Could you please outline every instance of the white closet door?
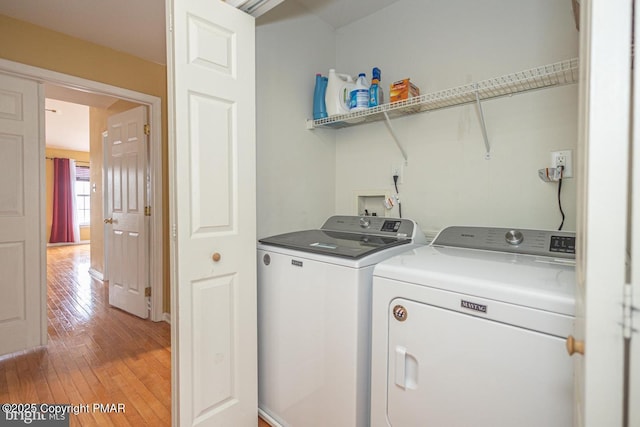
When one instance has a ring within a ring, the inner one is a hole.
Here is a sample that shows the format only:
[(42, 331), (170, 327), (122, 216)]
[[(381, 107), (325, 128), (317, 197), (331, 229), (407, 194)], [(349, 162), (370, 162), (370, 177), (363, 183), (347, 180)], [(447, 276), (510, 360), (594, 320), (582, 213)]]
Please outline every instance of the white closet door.
[(257, 422), (257, 315), (256, 298), (255, 81), (255, 28), (254, 18), (220, 1), (202, 0), (174, 0), (169, 3), (168, 16), (170, 28), (168, 44), (169, 56), (170, 137), (172, 200), (172, 258), (174, 310), (172, 316), (176, 339), (173, 343), (175, 365), (174, 426), (255, 426)]

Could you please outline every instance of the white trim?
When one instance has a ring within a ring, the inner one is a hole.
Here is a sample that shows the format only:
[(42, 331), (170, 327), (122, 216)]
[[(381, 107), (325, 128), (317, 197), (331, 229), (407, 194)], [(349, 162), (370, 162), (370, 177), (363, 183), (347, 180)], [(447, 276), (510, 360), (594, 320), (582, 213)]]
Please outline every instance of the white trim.
[(40, 219), (39, 223), (40, 229), (41, 248), (40, 253), (40, 292), (41, 304), (40, 311), (41, 315), (40, 338), (40, 345), (46, 346), (48, 342), (48, 329), (47, 296), (48, 289), (47, 282), (47, 257), (46, 246), (41, 243), (47, 242), (47, 236), (46, 215), (42, 214), (46, 208), (46, 166), (45, 162), (46, 152), (45, 125), (45, 95), (44, 86), (41, 82), (38, 86), (38, 104), (39, 129), (38, 134), (39, 156), (38, 171), (39, 175), (40, 211)]
[(163, 284), (164, 268), (163, 252), (165, 244), (163, 238), (163, 219), (162, 150), (162, 112), (159, 97), (158, 104), (155, 109), (149, 106), (149, 116), (151, 132), (149, 137), (150, 147), (149, 172), (150, 176), (151, 194), (150, 204), (151, 208), (150, 226), (151, 234), (151, 244), (149, 253), (150, 285), (152, 289), (150, 317), (153, 322), (162, 321), (164, 312), (163, 303), (164, 288)]
[(171, 314), (166, 312), (164, 313), (163, 314), (163, 321), (169, 324), (171, 324)]
[(89, 275), (93, 278), (100, 281), (104, 281), (104, 277), (102, 273), (98, 271), (93, 268), (90, 268), (88, 271)]
[(258, 408), (258, 413), (259, 417), (263, 419), (266, 423), (273, 427), (282, 427), (280, 423), (277, 422), (277, 421), (264, 411), (262, 409)]
[(172, 426), (179, 426), (179, 397), (178, 393), (179, 383), (179, 366), (178, 337), (177, 298), (178, 292), (177, 288), (176, 253), (176, 219), (175, 168), (176, 156), (175, 129), (174, 120), (175, 113), (171, 113), (175, 107), (174, 80), (173, 21), (173, 4), (175, 0), (165, 0), (165, 40), (167, 48), (167, 134), (168, 171), (169, 201), (169, 238), (170, 252), (169, 257), (170, 269), (169, 273), (170, 285), (170, 317), (172, 353), (171, 362), (171, 408)]
[[(108, 179), (108, 146), (107, 142), (108, 134), (108, 130), (101, 133), (102, 139), (103, 154), (102, 173), (102, 190), (103, 201), (102, 208), (103, 206), (102, 218), (106, 218), (109, 216), (108, 207), (108, 192), (106, 192)], [(108, 225), (103, 222), (103, 274), (104, 280), (108, 280), (110, 276), (110, 272), (109, 267), (110, 267), (109, 252), (108, 252), (110, 236), (108, 232)]]
[(80, 240), (82, 241), (74, 242), (66, 242), (48, 243), (47, 242), (46, 247), (53, 247), (64, 246), (79, 245), (90, 244), (90, 240)]
[(624, 340), (621, 327), (623, 290), (626, 274), (628, 173), (629, 159), (631, 49), (632, 2), (610, 2), (603, 0), (581, 1), (580, 49), (579, 146), (579, 162), (576, 170), (578, 183), (577, 204), (578, 209), (576, 261), (577, 290), (575, 338), (585, 342), (585, 356), (573, 355), (574, 363), (576, 401), (574, 426), (622, 426), (624, 403)]
[[(632, 193), (630, 194), (631, 208), (629, 237), (630, 245), (629, 249), (631, 255), (630, 299), (627, 311), (631, 317), (630, 324), (632, 335), (628, 342), (629, 347), (628, 358), (628, 372), (627, 418), (628, 426), (640, 426), (640, 364), (640, 333), (638, 329), (640, 313), (640, 255), (640, 232), (638, 228), (640, 224), (640, 151), (636, 148), (640, 146), (640, 70), (637, 64), (638, 55), (636, 54), (636, 61), (633, 69), (632, 118), (632, 127), (633, 131), (631, 144), (634, 148), (632, 152), (632, 164), (630, 172)], [(636, 25), (634, 32), (633, 46), (637, 46), (640, 41), (640, 31)], [(638, 24), (640, 17), (640, 8), (635, 1), (634, 14), (634, 21)]]
[(176, 0), (165, 0), (165, 21), (166, 27), (165, 36), (167, 51), (167, 142), (169, 187), (169, 235), (170, 253), (169, 257), (170, 269), (170, 317), (172, 353), (171, 362), (171, 408), (172, 426), (179, 426), (179, 397), (178, 393), (179, 381), (178, 322), (177, 311), (178, 307), (177, 300), (178, 293), (176, 240), (176, 184), (175, 166), (176, 160), (176, 151), (174, 116), (175, 102), (173, 32), (173, 5)]
[[(161, 321), (163, 317), (163, 260), (162, 253), (164, 245), (162, 223), (162, 125), (161, 121), (162, 113), (161, 98), (151, 95), (45, 69), (10, 61), (0, 58), (0, 71), (9, 74), (38, 81), (42, 83), (47, 82), (73, 89), (106, 95), (145, 105), (149, 108), (149, 117), (151, 130), (150, 141), (151, 152), (150, 171), (151, 177), (152, 195), (151, 206), (153, 214), (151, 218), (151, 250), (149, 254), (150, 270), (150, 284), (152, 288), (151, 321)], [(40, 169), (44, 171), (44, 118), (40, 124), (42, 132), (41, 145), (41, 160)], [(43, 271), (43, 282), (46, 287), (46, 254), (43, 249), (42, 261)], [(47, 230), (43, 214), (41, 225), (42, 242), (46, 241), (44, 234)], [(46, 342), (47, 326), (43, 330), (43, 342)], [(43, 213), (46, 206), (44, 196), (41, 196)], [(41, 188), (44, 188), (44, 172), (41, 176)], [(46, 292), (44, 292), (43, 302), (46, 313)], [(44, 95), (41, 108), (44, 112)], [(47, 322), (47, 315), (42, 322)]]

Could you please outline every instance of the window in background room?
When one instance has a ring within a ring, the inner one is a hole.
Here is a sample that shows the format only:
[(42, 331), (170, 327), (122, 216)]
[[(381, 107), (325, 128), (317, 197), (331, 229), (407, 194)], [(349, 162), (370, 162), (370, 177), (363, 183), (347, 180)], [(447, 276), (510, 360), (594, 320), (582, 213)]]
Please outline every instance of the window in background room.
[(76, 207), (78, 223), (81, 226), (90, 224), (90, 192), (89, 171), (89, 167), (85, 166), (76, 166), (76, 181), (75, 185), (76, 199)]

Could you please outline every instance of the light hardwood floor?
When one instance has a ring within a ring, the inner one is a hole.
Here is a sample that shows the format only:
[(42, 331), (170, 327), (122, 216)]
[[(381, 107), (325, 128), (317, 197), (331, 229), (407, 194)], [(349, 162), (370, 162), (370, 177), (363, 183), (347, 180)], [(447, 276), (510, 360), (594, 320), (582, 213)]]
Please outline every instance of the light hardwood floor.
[[(89, 245), (52, 247), (47, 250), (48, 310), (48, 327), (49, 341), (47, 347), (0, 357), (0, 403), (65, 403), (75, 405), (91, 405), (87, 412), (71, 416), (71, 426), (169, 426), (171, 422), (170, 326), (164, 322), (157, 323), (146, 321), (109, 306), (107, 285), (93, 279), (88, 275), (89, 261)], [(93, 403), (112, 404), (124, 404), (125, 413), (105, 413), (93, 410)]]

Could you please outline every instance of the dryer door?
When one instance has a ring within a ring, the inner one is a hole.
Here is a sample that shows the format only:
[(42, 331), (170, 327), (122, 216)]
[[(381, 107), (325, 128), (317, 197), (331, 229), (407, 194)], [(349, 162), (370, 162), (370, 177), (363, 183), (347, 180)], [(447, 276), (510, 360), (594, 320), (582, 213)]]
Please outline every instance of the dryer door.
[[(454, 311), (404, 299), (396, 298), (389, 305), (389, 324), (387, 392), (387, 416), (392, 427), (421, 426), (429, 425), (454, 427), (459, 426), (489, 427), (504, 426), (535, 427), (564, 427), (572, 425), (572, 369), (571, 360), (564, 349), (565, 339)], [(394, 307), (400, 305), (406, 310), (406, 320), (400, 321), (394, 317)]]

